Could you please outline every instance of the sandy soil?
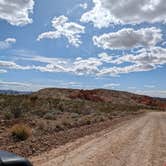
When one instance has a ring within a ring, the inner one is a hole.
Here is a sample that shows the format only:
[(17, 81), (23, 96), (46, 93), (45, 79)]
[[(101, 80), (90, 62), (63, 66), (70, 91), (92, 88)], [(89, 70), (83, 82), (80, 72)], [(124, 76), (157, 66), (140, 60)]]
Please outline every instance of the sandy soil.
[(164, 166), (166, 163), (166, 113), (160, 112), (151, 112), (141, 117), (127, 121), (128, 122), (123, 122), (115, 126), (114, 129), (110, 128), (106, 129), (101, 132), (79, 139), (74, 142), (70, 143), (60, 147), (61, 148), (51, 150), (50, 152), (44, 153), (39, 156), (34, 157), (30, 159), (34, 164), (34, 166)]

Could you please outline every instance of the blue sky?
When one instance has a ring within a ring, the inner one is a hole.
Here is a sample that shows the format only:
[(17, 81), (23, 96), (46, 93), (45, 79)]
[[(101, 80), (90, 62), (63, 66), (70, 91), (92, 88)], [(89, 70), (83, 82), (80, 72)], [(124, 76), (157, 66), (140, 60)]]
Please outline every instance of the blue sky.
[(166, 97), (166, 24), (166, 6), (163, 0), (150, 0), (152, 1), (143, 0), (138, 2), (135, 0), (126, 2), (123, 0), (86, 0), (82, 2), (81, 0), (63, 0), (59, 1), (51, 0), (44, 1), (40, 0), (26, 0), (28, 1), (15, 0), (9, 3), (8, 0), (4, 1), (0, 0), (0, 89), (27, 90), (32, 91), (47, 87), (54, 87), (77, 88), (90, 89), (99, 88), (114, 89), (127, 91), (154, 96)]

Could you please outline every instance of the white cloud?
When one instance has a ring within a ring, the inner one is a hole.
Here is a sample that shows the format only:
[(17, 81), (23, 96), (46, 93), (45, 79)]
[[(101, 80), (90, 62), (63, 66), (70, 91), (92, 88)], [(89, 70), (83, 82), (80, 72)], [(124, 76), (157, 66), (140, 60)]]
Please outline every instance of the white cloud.
[(38, 41), (45, 38), (53, 39), (57, 39), (62, 37), (66, 37), (69, 43), (70, 44), (76, 47), (79, 47), (82, 42), (80, 39), (81, 36), (79, 35), (85, 33), (85, 27), (78, 24), (74, 22), (68, 22), (68, 18), (62, 15), (63, 16), (55, 17), (52, 21), (52, 27), (56, 30), (52, 31), (46, 32), (39, 35), (37, 39)]
[(83, 74), (90, 75), (95, 74), (99, 72), (99, 68), (98, 67), (102, 65), (102, 63), (99, 59), (95, 58), (90, 58), (86, 59), (79, 59), (78, 61), (78, 59), (73, 63), (73, 67), (72, 68), (74, 73), (80, 75), (85, 75)]
[[(109, 68), (104, 68), (99, 71), (101, 72), (97, 74), (99, 75), (110, 75), (115, 76), (121, 74), (129, 73), (133, 72), (148, 71), (153, 70), (157, 68), (162, 67), (162, 65), (166, 64), (166, 50), (165, 48), (157, 47), (151, 47), (153, 48), (146, 49), (142, 49), (138, 51), (136, 55), (130, 54), (119, 57), (111, 61), (112, 65), (114, 65), (113, 67)], [(122, 67), (114, 66), (117, 64), (123, 64), (127, 62), (132, 64)]]
[(151, 88), (149, 89), (154, 88), (157, 86), (153, 85), (144, 85), (145, 88)]
[(135, 90), (137, 88), (133, 86), (131, 86), (127, 88), (130, 89)]
[(121, 64), (127, 62), (134, 63), (140, 65), (144, 65), (144, 64), (146, 65), (147, 64), (155, 66), (158, 65), (162, 65), (166, 63), (166, 50), (165, 48), (158, 47), (154, 47), (147, 49), (143, 49), (139, 50), (137, 54), (135, 55), (130, 54), (126, 55), (125, 55), (114, 60), (111, 62), (117, 64)]
[(14, 53), (16, 55), (13, 55), (14, 59), (21, 60), (31, 61), (44, 63), (49, 64), (47, 63), (59, 64), (57, 65), (63, 64), (63, 65), (68, 63), (68, 61), (66, 59), (60, 58), (47, 57), (38, 55), (36, 53), (24, 50), (15, 50)]
[(72, 15), (80, 12), (80, 9), (85, 10), (88, 8), (88, 4), (86, 3), (79, 3), (81, 4), (77, 4), (71, 8), (67, 11), (67, 15)]
[(139, 94), (144, 95), (155, 97), (157, 97), (166, 98), (166, 90), (159, 90), (155, 89), (157, 90), (137, 90), (131, 91), (131, 92)]
[(10, 61), (0, 61), (0, 68), (5, 69), (10, 69), (23, 70), (28, 70), (32, 68), (29, 66), (24, 66), (18, 65), (14, 62)]
[[(14, 62), (8, 61), (2, 61), (2, 65), (0, 60), (0, 68), (13, 69), (18, 69), (18, 70), (22, 68), (26, 70), (37, 70), (43, 72), (50, 72), (55, 73), (59, 72), (72, 73), (78, 75), (84, 75), (82, 74), (92, 75), (99, 71), (98, 67), (101, 66), (102, 66), (103, 62), (104, 61), (99, 58), (93, 58), (93, 57), (85, 59), (79, 58), (81, 57), (74, 59), (69, 59), (55, 58), (47, 57), (36, 55), (32, 53), (32, 55), (29, 54), (31, 54), (30, 52), (22, 51), (15, 51), (13, 56), (11, 57), (15, 59), (15, 60), (32, 61), (33, 63), (33, 65), (29, 66), (22, 66), (18, 65)], [(38, 65), (40, 64), (35, 65), (35, 62), (39, 62), (44, 64)]]
[(108, 83), (110, 84), (106, 84), (105, 83), (104, 88), (110, 88), (114, 89), (115, 87), (119, 87), (121, 85), (118, 83)]
[[(43, 72), (71, 72), (71, 69), (70, 69), (66, 67), (61, 64), (62, 65), (55, 63), (54, 65), (54, 61), (53, 61), (49, 63), (45, 62), (43, 63), (48, 63), (44, 66), (33, 65), (29, 66), (24, 66), (14, 63), (16, 62), (8, 61), (0, 61), (0, 69), (1, 67), (2, 71), (13, 70), (35, 70)], [(37, 61), (35, 58), (34, 61)], [(37, 62), (40, 62), (40, 58), (39, 61)], [(32, 59), (31, 59), (32, 61), (34, 60)], [(48, 61), (48, 59), (45, 60)]]
[(0, 81), (0, 86), (12, 86), (10, 85), (15, 86), (23, 86), (26, 87), (31, 85), (29, 84), (17, 82), (10, 82)]
[[(32, 70), (37, 70), (43, 72), (50, 72), (54, 73), (59, 72), (69, 73), (73, 73), (77, 75), (89, 75), (100, 76), (109, 75), (116, 76), (120, 74), (128, 73), (132, 72), (147, 71), (152, 70), (158, 67), (159, 63), (164, 63), (163, 60), (160, 62), (146, 64), (146, 61), (144, 64), (142, 60), (138, 62), (135, 60), (131, 61), (126, 59), (122, 62), (119, 62), (121, 57), (115, 59), (115, 60), (110, 56), (106, 54), (102, 53), (103, 54), (99, 54), (99, 57), (91, 57), (86, 59), (78, 58), (72, 60), (64, 59), (59, 59), (49, 58), (38, 56), (28, 59), (26, 60), (36, 61), (46, 63), (48, 64), (41, 66), (32, 65), (34, 66), (28, 67)], [(117, 67), (116, 64), (120, 63), (129, 62), (134, 64), (128, 66), (122, 67)], [(103, 63), (113, 64), (111, 65), (114, 67), (105, 67)], [(136, 56), (140, 56), (139, 54)], [(27, 59), (22, 58), (25, 60)]]
[(34, 0), (0, 0), (0, 19), (5, 20), (12, 25), (18, 26), (22, 26), (27, 24), (32, 23), (32, 19), (28, 16), (33, 12), (34, 2), (35, 4)]
[(65, 82), (60, 80), (56, 81), (55, 80), (51, 80), (51, 82), (47, 80), (50, 83), (48, 84), (43, 84), (43, 82), (46, 80), (42, 80), (42, 85), (40, 82), (20, 82), (8, 81), (4, 81), (0, 80), (0, 89), (3, 90), (8, 90), (25, 91), (35, 91), (45, 88), (59, 87), (60, 88), (79, 88), (83, 86), (78, 82), (68, 81), (70, 82)]
[(0, 49), (6, 49), (11, 47), (12, 45), (12, 44), (16, 43), (16, 39), (14, 38), (8, 38), (3, 41), (0, 41)]
[(49, 85), (34, 84), (32, 83), (20, 82), (8, 81), (4, 81), (0, 80), (0, 89), (3, 90), (9, 90), (24, 91), (34, 91), (44, 88), (52, 87)]
[(107, 27), (109, 26), (112, 20), (114, 20), (115, 23), (116, 19), (115, 21), (113, 17), (112, 19), (109, 11), (109, 10), (106, 9), (102, 7), (100, 0), (93, 0), (93, 1), (95, 5), (95, 7), (91, 10), (87, 12), (82, 15), (80, 21), (83, 22), (87, 23), (92, 22), (93, 22), (94, 26), (98, 28)]
[(127, 0), (129, 1), (123, 0), (93, 0), (94, 6), (91, 10), (87, 12), (82, 15), (81, 20), (83, 22), (91, 22), (93, 23), (95, 27), (101, 28), (103, 27), (107, 27), (111, 24), (120, 24), (118, 23), (127, 24), (135, 24), (145, 22), (153, 23), (156, 22), (165, 22), (166, 20), (166, 9), (165, 0)]
[[(0, 80), (0, 89), (3, 90), (8, 90), (23, 91), (32, 91), (40, 89), (39, 87), (42, 87), (41, 85), (37, 85), (30, 83), (20, 82), (8, 81), (4, 81)], [(44, 88), (44, 85), (43, 87)]]
[(162, 46), (166, 46), (166, 42), (165, 40), (162, 44)]
[(71, 81), (69, 82), (61, 82), (58, 86), (58, 87), (65, 88), (81, 88), (82, 86), (83, 85), (77, 82)]
[(32, 68), (32, 69), (41, 71), (42, 72), (54, 72), (52, 73), (57, 72), (70, 72), (70, 70), (69, 69), (64, 67), (64, 66), (56, 64), (48, 64), (45, 66), (35, 66), (35, 64)]
[(102, 54), (101, 52), (98, 56), (101, 61), (107, 63), (109, 63), (113, 61), (113, 57), (104, 52)]
[(148, 71), (158, 68), (154, 65), (146, 64), (134, 64), (132, 65), (131, 65), (123, 67), (116, 67), (116, 66), (109, 68), (105, 68), (101, 69), (99, 73), (96, 74), (99, 76), (107, 75), (116, 76), (120, 74), (125, 74), (135, 72)]
[[(83, 58), (79, 57), (74, 59), (72, 59), (52, 58), (39, 56), (38, 55), (28, 56), (26, 55), (21, 57), (21, 54), (19, 57), (19, 61), (21, 60), (28, 61), (32, 61), (34, 65), (28, 66), (23, 66), (19, 65), (14, 62), (10, 61), (0, 61), (0, 69), (4, 69), (6, 70), (10, 69), (19, 70), (35, 70), (43, 72), (59, 73), (57, 72), (71, 73), (77, 75), (85, 75), (98, 76), (96, 77), (103, 76), (118, 76), (121, 74), (126, 74), (134, 72), (138, 72), (149, 71), (162, 67), (166, 62), (166, 50), (165, 48), (157, 47), (151, 47), (147, 49), (142, 48), (137, 51), (136, 50), (134, 56), (133, 54), (129, 54), (118, 56), (109, 56), (108, 54), (104, 53), (99, 54), (97, 57)], [(35, 62), (39, 62), (44, 64), (39, 65), (39, 64), (35, 65)]]
[(150, 28), (144, 28), (137, 30), (135, 30), (131, 28), (125, 28), (116, 32), (115, 32), (104, 34), (100, 36), (94, 36), (93, 38), (93, 44), (104, 49), (128, 49), (140, 47), (145, 47), (154, 46), (159, 42), (162, 40), (162, 35), (161, 30), (154, 27)]
[[(97, 74), (99, 75), (110, 75), (114, 76), (125, 73), (137, 72), (144, 71), (148, 71), (153, 70), (157, 68), (162, 67), (162, 65), (166, 64), (166, 50), (165, 48), (157, 47), (151, 47), (153, 48), (146, 49), (142, 49), (138, 51), (136, 55), (130, 54), (122, 56), (112, 60), (112, 61), (109, 62), (113, 65), (113, 67), (109, 68), (104, 68), (99, 71), (101, 72)], [(132, 64), (122, 67), (115, 66), (117, 64), (123, 64), (127, 62)]]
[(7, 71), (2, 69), (0, 69), (0, 73), (2, 74), (3, 73), (7, 73)]
[(85, 10), (86, 9), (88, 8), (88, 4), (86, 3), (83, 3), (79, 4), (80, 7)]

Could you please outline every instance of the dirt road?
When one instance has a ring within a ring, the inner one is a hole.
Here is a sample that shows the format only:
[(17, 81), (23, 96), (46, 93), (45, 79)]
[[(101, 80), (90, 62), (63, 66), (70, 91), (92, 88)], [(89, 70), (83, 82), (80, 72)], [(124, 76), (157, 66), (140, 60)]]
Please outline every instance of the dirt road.
[(31, 159), (35, 166), (165, 166), (166, 164), (166, 113), (158, 112), (153, 112), (145, 115), (141, 117), (127, 121), (115, 126), (114, 129), (110, 128), (98, 133), (79, 139), (74, 142), (53, 150), (49, 152), (33, 158)]

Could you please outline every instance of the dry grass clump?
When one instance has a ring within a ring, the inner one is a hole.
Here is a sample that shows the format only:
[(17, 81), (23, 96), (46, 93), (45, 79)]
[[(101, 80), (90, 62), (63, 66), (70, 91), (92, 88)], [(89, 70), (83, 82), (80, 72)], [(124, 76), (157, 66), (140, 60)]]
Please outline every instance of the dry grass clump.
[(11, 112), (7, 111), (4, 113), (4, 117), (7, 121), (8, 120), (12, 119), (13, 115)]
[(23, 124), (17, 124), (13, 126), (10, 131), (11, 131), (11, 133), (13, 137), (14, 138), (21, 141), (25, 140), (32, 135), (32, 129), (29, 127)]

